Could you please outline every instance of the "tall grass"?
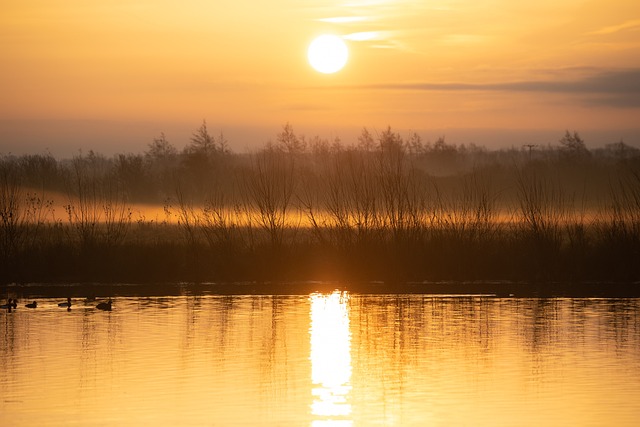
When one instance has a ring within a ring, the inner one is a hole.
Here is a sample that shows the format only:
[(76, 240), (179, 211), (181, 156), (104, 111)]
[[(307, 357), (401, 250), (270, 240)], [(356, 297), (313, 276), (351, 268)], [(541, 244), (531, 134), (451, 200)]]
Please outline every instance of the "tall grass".
[(568, 214), (565, 197), (558, 182), (551, 181), (546, 177), (540, 177), (535, 170), (527, 173), (523, 172), (518, 175), (518, 189), (519, 201), (514, 222), (514, 239), (518, 243), (516, 247), (520, 256), (524, 257), (526, 262), (521, 268), (526, 268), (539, 279), (547, 275), (553, 275), (560, 261), (560, 253), (563, 240), (563, 228), (568, 220)]
[(595, 220), (595, 229), (598, 236), (598, 241), (595, 249), (601, 270), (607, 271), (610, 276), (623, 280), (637, 280), (640, 269), (640, 220), (640, 170), (623, 171), (625, 172), (611, 183), (611, 198)]

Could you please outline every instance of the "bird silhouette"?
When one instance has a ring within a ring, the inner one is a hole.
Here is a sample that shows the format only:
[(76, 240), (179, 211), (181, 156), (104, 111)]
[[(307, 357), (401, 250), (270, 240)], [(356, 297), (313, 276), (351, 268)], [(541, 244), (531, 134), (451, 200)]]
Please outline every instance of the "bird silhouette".
[(72, 304), (71, 302), (71, 298), (69, 297), (68, 297), (66, 302), (59, 303), (58, 306), (61, 307), (70, 309)]
[(17, 300), (15, 299), (8, 299), (6, 304), (0, 305), (0, 309), (7, 309), (9, 313), (10, 311), (11, 313), (12, 309), (16, 309), (17, 307)]
[(106, 302), (102, 302), (98, 304), (97, 304), (96, 308), (106, 311), (111, 311), (112, 307), (112, 300), (110, 299)]

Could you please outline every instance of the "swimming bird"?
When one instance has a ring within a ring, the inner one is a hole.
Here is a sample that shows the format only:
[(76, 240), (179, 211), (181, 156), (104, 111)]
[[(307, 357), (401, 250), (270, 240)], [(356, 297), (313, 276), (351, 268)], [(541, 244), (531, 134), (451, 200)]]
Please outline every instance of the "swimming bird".
[(59, 303), (58, 305), (59, 307), (63, 307), (70, 308), (71, 306), (71, 299), (69, 296), (67, 299), (67, 302)]
[(31, 302), (33, 303), (28, 303), (24, 306), (27, 308), (36, 308), (37, 306), (37, 302), (35, 301)]
[(17, 300), (15, 299), (8, 299), (6, 304), (0, 305), (0, 309), (7, 309), (9, 313), (10, 311), (11, 313), (12, 309), (16, 309), (17, 307)]
[(112, 307), (112, 300), (109, 298), (108, 302), (102, 302), (100, 303), (95, 307), (101, 310), (107, 311), (111, 311)]

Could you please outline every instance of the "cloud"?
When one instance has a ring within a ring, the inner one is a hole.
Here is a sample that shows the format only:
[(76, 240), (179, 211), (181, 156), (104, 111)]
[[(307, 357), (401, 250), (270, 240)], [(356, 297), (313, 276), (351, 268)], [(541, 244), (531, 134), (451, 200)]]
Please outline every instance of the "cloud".
[(322, 18), (317, 20), (320, 22), (332, 23), (341, 24), (346, 24), (350, 23), (366, 21), (367, 19), (366, 17), (362, 16), (338, 16), (340, 17)]
[(402, 83), (378, 84), (357, 86), (358, 88), (380, 90), (423, 91), (441, 91), (508, 92), (518, 93), (527, 92), (535, 92), (551, 94), (567, 94), (584, 96), (587, 103), (625, 108), (640, 108), (640, 69), (601, 71), (592, 75), (575, 79), (568, 78), (556, 80), (535, 80), (495, 83)]
[(624, 30), (631, 29), (640, 28), (640, 20), (631, 20), (633, 21), (628, 21), (618, 25), (611, 26), (605, 27), (595, 31), (589, 33), (587, 34), (594, 35), (606, 35), (616, 33)]
[(380, 36), (379, 32), (373, 31), (369, 31), (365, 32), (360, 32), (348, 34), (342, 37), (345, 39), (352, 41), (363, 41), (379, 39), (381, 37)]

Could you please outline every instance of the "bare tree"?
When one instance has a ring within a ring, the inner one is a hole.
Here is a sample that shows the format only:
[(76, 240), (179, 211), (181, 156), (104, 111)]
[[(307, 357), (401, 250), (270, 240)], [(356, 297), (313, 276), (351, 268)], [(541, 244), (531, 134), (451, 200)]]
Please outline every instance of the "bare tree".
[(244, 180), (247, 193), (250, 215), (267, 234), (272, 247), (277, 248), (282, 246), (287, 217), (291, 209), (292, 196), (296, 187), (294, 161), (292, 157), (271, 148), (263, 150), (252, 156), (251, 170), (247, 175)]
[(242, 214), (241, 206), (233, 200), (227, 192), (223, 191), (218, 187), (214, 187), (211, 192), (206, 198), (204, 207), (202, 210), (200, 225), (205, 238), (212, 249), (218, 249), (233, 250), (241, 243), (242, 239), (240, 231), (241, 226), (240, 221)]
[(11, 262), (20, 250), (27, 249), (36, 243), (40, 231), (52, 209), (52, 201), (45, 200), (44, 191), (39, 195), (24, 189), (17, 163), (10, 158), (0, 158), (0, 255), (4, 261)]
[(558, 184), (539, 176), (533, 171), (531, 174), (520, 173), (517, 180), (519, 201), (517, 220), (515, 224), (522, 240), (531, 243), (538, 256), (543, 256), (547, 258), (552, 258), (557, 254), (562, 242), (562, 229), (568, 218), (567, 204), (562, 190)]
[(68, 203), (65, 207), (69, 228), (70, 237), (79, 240), (82, 249), (91, 249), (101, 245), (108, 247), (114, 246), (123, 240), (130, 226), (132, 212), (128, 205), (126, 192), (122, 185), (113, 174), (109, 175), (109, 165), (103, 157), (97, 156), (91, 152), (87, 157), (81, 155), (73, 158), (67, 182)]

